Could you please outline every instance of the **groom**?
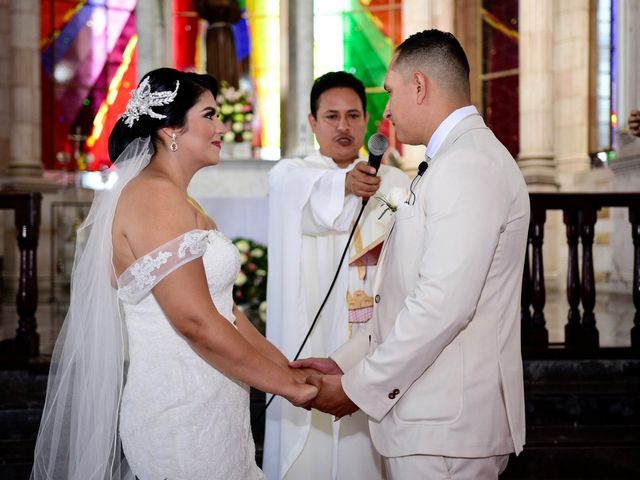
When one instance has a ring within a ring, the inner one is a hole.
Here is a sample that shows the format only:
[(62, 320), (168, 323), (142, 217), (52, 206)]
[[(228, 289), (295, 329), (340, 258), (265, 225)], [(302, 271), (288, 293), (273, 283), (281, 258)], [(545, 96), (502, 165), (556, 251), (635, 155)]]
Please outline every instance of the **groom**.
[(463, 49), (452, 34), (430, 29), (407, 38), (397, 49), (384, 80), (389, 99), (384, 115), (393, 122), (400, 142), (427, 145), (426, 158), (407, 204), (395, 213), (395, 222), (386, 240), (374, 286), (375, 309), (369, 331), (357, 336), (333, 353), (330, 359), (305, 359), (291, 365), (316, 367), (327, 375), (307, 379), (321, 390), (312, 406), (341, 418), (361, 408), (368, 416), (373, 443), (382, 456), (390, 479), (496, 479), (506, 466), (509, 453), (522, 451), (525, 433), (522, 365), (520, 347), (520, 292), (529, 219), (529, 201), (526, 185), (514, 159), (485, 124), (470, 100), (469, 65)]

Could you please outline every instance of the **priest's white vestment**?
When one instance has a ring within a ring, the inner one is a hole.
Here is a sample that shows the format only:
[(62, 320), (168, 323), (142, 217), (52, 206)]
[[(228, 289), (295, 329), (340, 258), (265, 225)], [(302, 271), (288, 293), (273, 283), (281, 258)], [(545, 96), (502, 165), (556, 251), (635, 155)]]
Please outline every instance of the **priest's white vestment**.
[[(267, 338), (290, 359), (294, 358), (332, 281), (353, 224), (362, 204), (362, 199), (354, 195), (345, 195), (345, 176), (361, 158), (342, 170), (330, 158), (317, 153), (303, 159), (289, 159), (278, 162), (269, 173), (269, 258), (267, 308)], [(373, 480), (383, 478), (382, 460), (370, 441), (366, 416), (361, 411), (334, 424), (332, 417), (317, 411), (308, 412), (277, 397), (267, 411), (263, 468), (269, 480), (325, 480), (330, 479)], [(385, 233), (393, 213), (388, 211), (379, 219), (385, 208), (375, 197), (368, 202), (353, 241), (335, 285), (315, 328), (300, 357), (326, 357), (349, 339), (352, 329), (361, 328), (370, 317), (375, 266), (349, 267), (349, 260)], [(378, 173), (382, 181), (376, 196), (388, 195), (391, 189), (401, 189), (408, 193), (409, 178), (397, 168), (382, 165)]]

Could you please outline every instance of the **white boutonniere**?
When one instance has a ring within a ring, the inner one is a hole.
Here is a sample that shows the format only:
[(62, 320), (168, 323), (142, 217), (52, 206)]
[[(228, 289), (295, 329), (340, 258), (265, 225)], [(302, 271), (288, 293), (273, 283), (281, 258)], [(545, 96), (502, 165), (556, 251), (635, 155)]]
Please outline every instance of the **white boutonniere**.
[(380, 207), (382, 210), (382, 212), (378, 218), (379, 220), (388, 212), (395, 213), (400, 205), (407, 201), (408, 196), (408, 192), (406, 189), (399, 187), (395, 187), (386, 192), (388, 193), (383, 195), (374, 197), (380, 203)]

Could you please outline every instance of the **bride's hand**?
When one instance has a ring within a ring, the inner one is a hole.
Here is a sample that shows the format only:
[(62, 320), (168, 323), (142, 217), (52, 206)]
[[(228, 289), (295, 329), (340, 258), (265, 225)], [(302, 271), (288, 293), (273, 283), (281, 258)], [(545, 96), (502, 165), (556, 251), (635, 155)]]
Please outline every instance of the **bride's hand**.
[(288, 367), (289, 373), (293, 376), (295, 380), (301, 383), (306, 383), (306, 379), (310, 376), (315, 376), (322, 375), (322, 372), (313, 368), (296, 368)]
[(289, 402), (295, 406), (309, 409), (313, 400), (315, 399), (319, 391), (315, 386), (304, 383), (295, 382), (291, 391), (283, 395)]

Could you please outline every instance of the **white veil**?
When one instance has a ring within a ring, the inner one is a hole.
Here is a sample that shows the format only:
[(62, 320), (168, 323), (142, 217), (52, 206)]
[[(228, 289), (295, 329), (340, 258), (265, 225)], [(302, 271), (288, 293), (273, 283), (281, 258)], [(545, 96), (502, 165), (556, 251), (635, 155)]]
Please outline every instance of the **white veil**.
[(77, 232), (76, 250), (71, 280), (71, 292), (69, 309), (52, 355), (45, 405), (38, 435), (31, 480), (133, 480), (134, 477), (122, 452), (118, 431), (120, 402), (124, 379), (126, 332), (115, 287), (115, 276), (112, 264), (112, 224), (119, 197), (125, 185), (149, 164), (153, 149), (149, 137), (136, 139), (128, 145), (109, 172), (117, 171), (117, 180), (111, 189), (97, 192), (87, 218)]

